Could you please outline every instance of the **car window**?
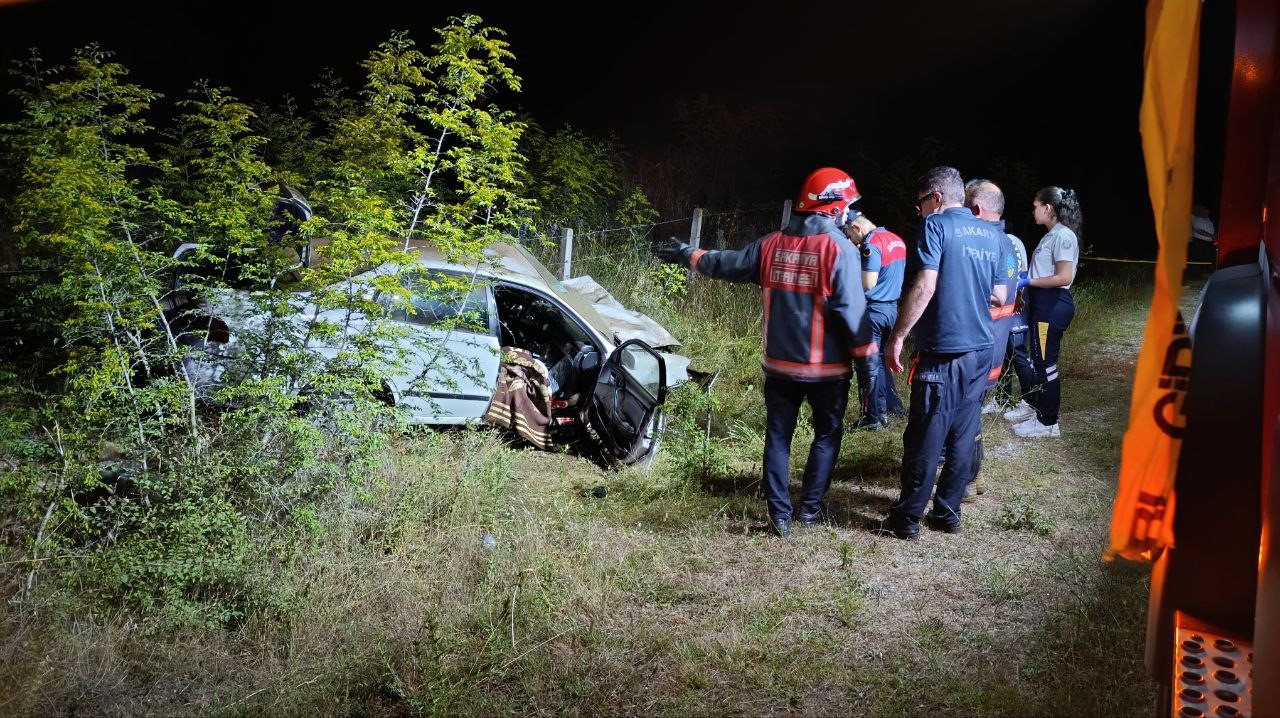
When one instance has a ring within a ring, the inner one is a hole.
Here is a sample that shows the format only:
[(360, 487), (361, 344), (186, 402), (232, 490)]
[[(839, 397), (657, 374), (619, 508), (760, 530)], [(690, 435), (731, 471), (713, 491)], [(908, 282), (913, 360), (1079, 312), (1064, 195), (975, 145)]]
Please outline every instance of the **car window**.
[(661, 391), (661, 372), (660, 359), (653, 353), (645, 348), (634, 345), (621, 347), (619, 359), (621, 365), (652, 397), (657, 398)]
[(614, 338), (614, 332), (611, 326), (600, 315), (593, 304), (578, 291), (570, 289), (558, 279), (531, 253), (517, 243), (509, 246), (528, 263), (554, 293), (566, 304), (570, 307), (575, 314), (606, 337)]
[(433, 272), (407, 275), (401, 278), (401, 283), (410, 293), (408, 305), (397, 301), (391, 310), (391, 319), (413, 324), (485, 334), (489, 333), (490, 321), (487, 285), (473, 281), (468, 277), (444, 273)]

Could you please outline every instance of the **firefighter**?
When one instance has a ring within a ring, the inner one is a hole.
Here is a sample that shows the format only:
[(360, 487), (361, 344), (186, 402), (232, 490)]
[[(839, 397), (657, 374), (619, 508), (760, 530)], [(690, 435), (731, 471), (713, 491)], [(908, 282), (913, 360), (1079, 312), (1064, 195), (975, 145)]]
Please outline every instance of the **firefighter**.
[[(896, 321), (906, 256), (906, 244), (898, 235), (871, 221), (866, 215), (851, 208), (846, 233), (861, 252), (862, 278), (872, 330), (872, 341), (878, 343), (891, 332)], [(887, 414), (903, 415), (905, 411), (892, 377), (884, 367), (881, 353), (877, 353), (855, 360), (862, 416), (850, 428), (854, 430), (881, 430), (889, 426)]]
[[(808, 175), (794, 204), (793, 215), (785, 229), (769, 233), (739, 250), (705, 251), (672, 239), (657, 246), (654, 253), (663, 261), (677, 263), (705, 276), (740, 283), (756, 283), (762, 287), (763, 329), (762, 367), (765, 377), (766, 435), (763, 466), (763, 490), (772, 530), (784, 539), (790, 535), (793, 517), (806, 527), (826, 519), (824, 498), (839, 451), (852, 371), (851, 360), (875, 353), (860, 275), (859, 253), (842, 230), (851, 204), (860, 198), (852, 177), (842, 170), (825, 166)], [(800, 504), (794, 513), (789, 493), (791, 443), (801, 404), (807, 400), (811, 409), (814, 437), (804, 469)]]
[[(908, 254), (908, 268), (916, 274), (885, 350), (885, 363), (891, 371), (902, 372), (900, 357), (907, 334), (915, 328), (915, 356), (912, 364), (910, 406), (904, 440), (900, 495), (880, 527), (900, 539), (916, 540), (922, 518), (933, 528), (950, 533), (961, 532), (961, 499), (973, 474), (974, 438), (978, 435), (981, 403), (992, 364), (993, 340), (989, 306), (1005, 302), (1003, 233), (964, 207), (964, 182), (956, 168), (936, 166), (918, 180), (917, 209), (923, 217), (914, 247)], [(946, 456), (930, 514), (923, 516), (935, 483), (936, 467), (945, 444)]]

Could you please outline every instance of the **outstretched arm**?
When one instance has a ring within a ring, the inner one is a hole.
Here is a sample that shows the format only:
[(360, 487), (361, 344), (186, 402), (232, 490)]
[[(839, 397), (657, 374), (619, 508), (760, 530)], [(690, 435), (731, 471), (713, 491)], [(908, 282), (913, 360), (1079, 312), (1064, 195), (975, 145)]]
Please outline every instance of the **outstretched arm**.
[(739, 250), (694, 250), (688, 244), (672, 239), (655, 246), (655, 254), (660, 260), (678, 264), (705, 276), (740, 283), (752, 282), (759, 283), (761, 243), (760, 239)]

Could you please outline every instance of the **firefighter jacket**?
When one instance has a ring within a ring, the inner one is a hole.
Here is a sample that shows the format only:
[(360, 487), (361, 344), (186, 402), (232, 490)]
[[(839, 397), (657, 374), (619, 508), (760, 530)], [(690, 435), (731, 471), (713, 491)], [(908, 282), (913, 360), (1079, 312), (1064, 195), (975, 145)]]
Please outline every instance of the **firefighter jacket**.
[(741, 283), (752, 282), (762, 287), (763, 328), (762, 368), (767, 374), (796, 381), (823, 381), (850, 378), (853, 358), (874, 354), (878, 348), (871, 338), (871, 329), (861, 280), (859, 252), (830, 216), (808, 213), (794, 215), (785, 230), (768, 234), (739, 250), (710, 251), (696, 250), (689, 256), (691, 269), (705, 276)]

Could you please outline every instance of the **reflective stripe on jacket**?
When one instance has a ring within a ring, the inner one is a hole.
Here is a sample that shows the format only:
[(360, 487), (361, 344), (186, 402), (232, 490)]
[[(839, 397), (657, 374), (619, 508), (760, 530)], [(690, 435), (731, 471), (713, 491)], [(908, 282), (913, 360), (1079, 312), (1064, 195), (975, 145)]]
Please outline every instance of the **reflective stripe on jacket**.
[(695, 251), (690, 258), (691, 267), (701, 275), (736, 282), (752, 282), (762, 286), (763, 336), (762, 368), (769, 374), (798, 381), (819, 381), (851, 377), (853, 357), (874, 354), (879, 348), (870, 340), (871, 329), (861, 282), (861, 266), (858, 252), (832, 218), (823, 214), (796, 214), (786, 229), (763, 236), (741, 250)]

